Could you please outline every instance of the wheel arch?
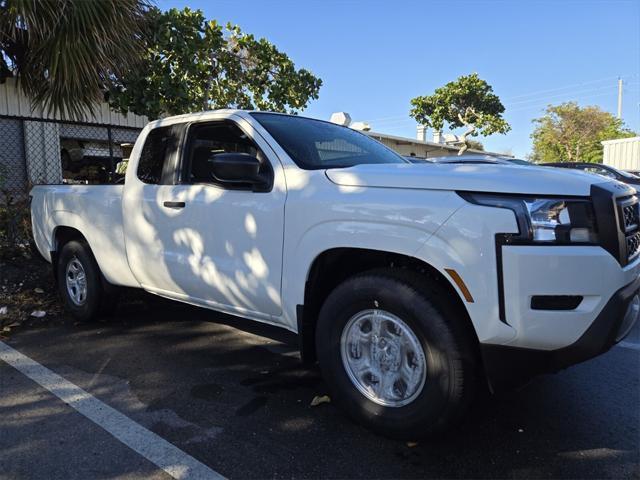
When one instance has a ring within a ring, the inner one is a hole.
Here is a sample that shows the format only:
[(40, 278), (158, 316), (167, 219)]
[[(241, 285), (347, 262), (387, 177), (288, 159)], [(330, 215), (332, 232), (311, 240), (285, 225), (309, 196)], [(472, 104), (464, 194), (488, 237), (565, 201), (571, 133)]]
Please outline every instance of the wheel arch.
[(435, 284), (444, 291), (451, 306), (454, 310), (463, 330), (479, 354), (479, 340), (463, 299), (458, 291), (448, 278), (437, 268), (421, 259), (404, 254), (356, 247), (340, 247), (326, 250), (316, 256), (309, 269), (304, 288), (304, 304), (298, 305), (296, 310), (302, 360), (306, 363), (316, 362), (315, 339), (316, 326), (320, 308), (332, 290), (349, 277), (372, 270), (387, 269), (413, 273), (423, 280), (423, 285)]
[(52, 266), (54, 281), (57, 285), (58, 281), (58, 277), (56, 273), (57, 264), (60, 251), (65, 244), (73, 240), (77, 240), (82, 241), (88, 244), (86, 237), (77, 228), (65, 225), (59, 225), (54, 228), (52, 232), (50, 257)]
[(62, 246), (66, 243), (72, 240), (80, 240), (88, 243), (86, 238), (79, 229), (70, 226), (64, 225), (60, 225), (55, 227), (52, 233), (52, 244), (53, 251), (59, 251)]

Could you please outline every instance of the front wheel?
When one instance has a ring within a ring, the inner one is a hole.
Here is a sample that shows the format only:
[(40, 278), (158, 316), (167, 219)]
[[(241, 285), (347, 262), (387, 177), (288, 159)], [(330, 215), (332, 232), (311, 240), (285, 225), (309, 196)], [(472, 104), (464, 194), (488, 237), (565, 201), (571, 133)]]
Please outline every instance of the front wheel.
[(455, 318), (455, 309), (446, 307), (447, 303), (441, 301), (442, 293), (435, 285), (426, 284), (411, 273), (383, 270), (354, 276), (340, 285), (329, 295), (320, 312), (316, 333), (316, 346), (321, 370), (335, 400), (356, 420), (379, 433), (396, 438), (417, 439), (443, 429), (460, 416), (470, 401), (475, 381), (472, 347), (460, 327), (462, 318)]

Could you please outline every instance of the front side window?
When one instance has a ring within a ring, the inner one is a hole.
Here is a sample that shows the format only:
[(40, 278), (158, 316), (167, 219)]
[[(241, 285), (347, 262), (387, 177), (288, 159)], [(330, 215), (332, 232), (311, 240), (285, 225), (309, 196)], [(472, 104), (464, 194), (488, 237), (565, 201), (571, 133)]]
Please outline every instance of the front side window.
[(366, 135), (352, 129), (324, 121), (301, 117), (268, 113), (252, 113), (251, 115), (264, 127), (300, 168), (312, 170), (313, 169), (341, 168), (364, 164), (409, 163), (398, 154)]
[(249, 183), (238, 183), (232, 184), (217, 179), (213, 171), (213, 159), (216, 154), (235, 153), (247, 154), (260, 160), (260, 175), (270, 176), (271, 168), (269, 162), (253, 141), (234, 123), (230, 121), (222, 121), (210, 123), (198, 124), (191, 127), (189, 131), (188, 147), (185, 162), (187, 183), (206, 183), (215, 184), (229, 188), (252, 188)]
[(160, 184), (165, 161), (167, 156), (172, 137), (172, 126), (153, 128), (148, 134), (139, 159), (137, 174), (138, 178), (145, 183), (150, 184)]

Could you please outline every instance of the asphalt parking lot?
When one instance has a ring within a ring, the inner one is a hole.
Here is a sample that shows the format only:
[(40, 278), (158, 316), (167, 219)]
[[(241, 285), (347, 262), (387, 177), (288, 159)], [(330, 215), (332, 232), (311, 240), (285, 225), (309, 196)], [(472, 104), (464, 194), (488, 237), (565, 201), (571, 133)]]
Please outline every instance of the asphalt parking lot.
[[(481, 397), (461, 425), (441, 438), (413, 445), (376, 436), (349, 421), (332, 403), (310, 407), (313, 397), (327, 393), (318, 371), (301, 366), (290, 335), (243, 320), (144, 296), (119, 309), (115, 317), (105, 322), (78, 325), (68, 321), (18, 330), (2, 343), (64, 378), (55, 391), (71, 399), (78, 387), (108, 406), (98, 406), (92, 415), (83, 414), (16, 369), (0, 360), (0, 478), (84, 479), (89, 478), (171, 478), (149, 459), (157, 447), (173, 448), (186, 459), (204, 467), (201, 477), (217, 474), (237, 478), (640, 478), (640, 326), (621, 344), (603, 356), (554, 375), (539, 377), (522, 389), (495, 397)], [(106, 409), (125, 418), (119, 428), (139, 449), (131, 448), (96, 423)], [(171, 466), (176, 477), (180, 477), (180, 464)]]

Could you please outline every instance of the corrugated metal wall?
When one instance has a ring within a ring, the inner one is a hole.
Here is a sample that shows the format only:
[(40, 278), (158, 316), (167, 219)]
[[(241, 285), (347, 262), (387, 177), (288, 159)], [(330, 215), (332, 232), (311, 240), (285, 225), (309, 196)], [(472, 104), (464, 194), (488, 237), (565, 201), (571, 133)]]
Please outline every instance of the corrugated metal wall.
[(603, 163), (623, 170), (640, 170), (640, 137), (634, 137), (623, 139), (606, 141), (602, 142), (604, 149)]
[[(61, 120), (59, 115), (54, 116), (44, 113), (42, 108), (39, 107), (32, 111), (30, 101), (17, 86), (15, 78), (9, 78), (6, 82), (0, 84), (0, 115), (16, 117), (22, 117), (40, 119)], [(94, 117), (87, 113), (86, 117), (81, 119), (71, 119), (77, 121), (116, 126), (143, 128), (148, 122), (147, 117), (132, 114), (124, 115), (111, 111), (107, 103), (103, 103), (96, 109)]]

